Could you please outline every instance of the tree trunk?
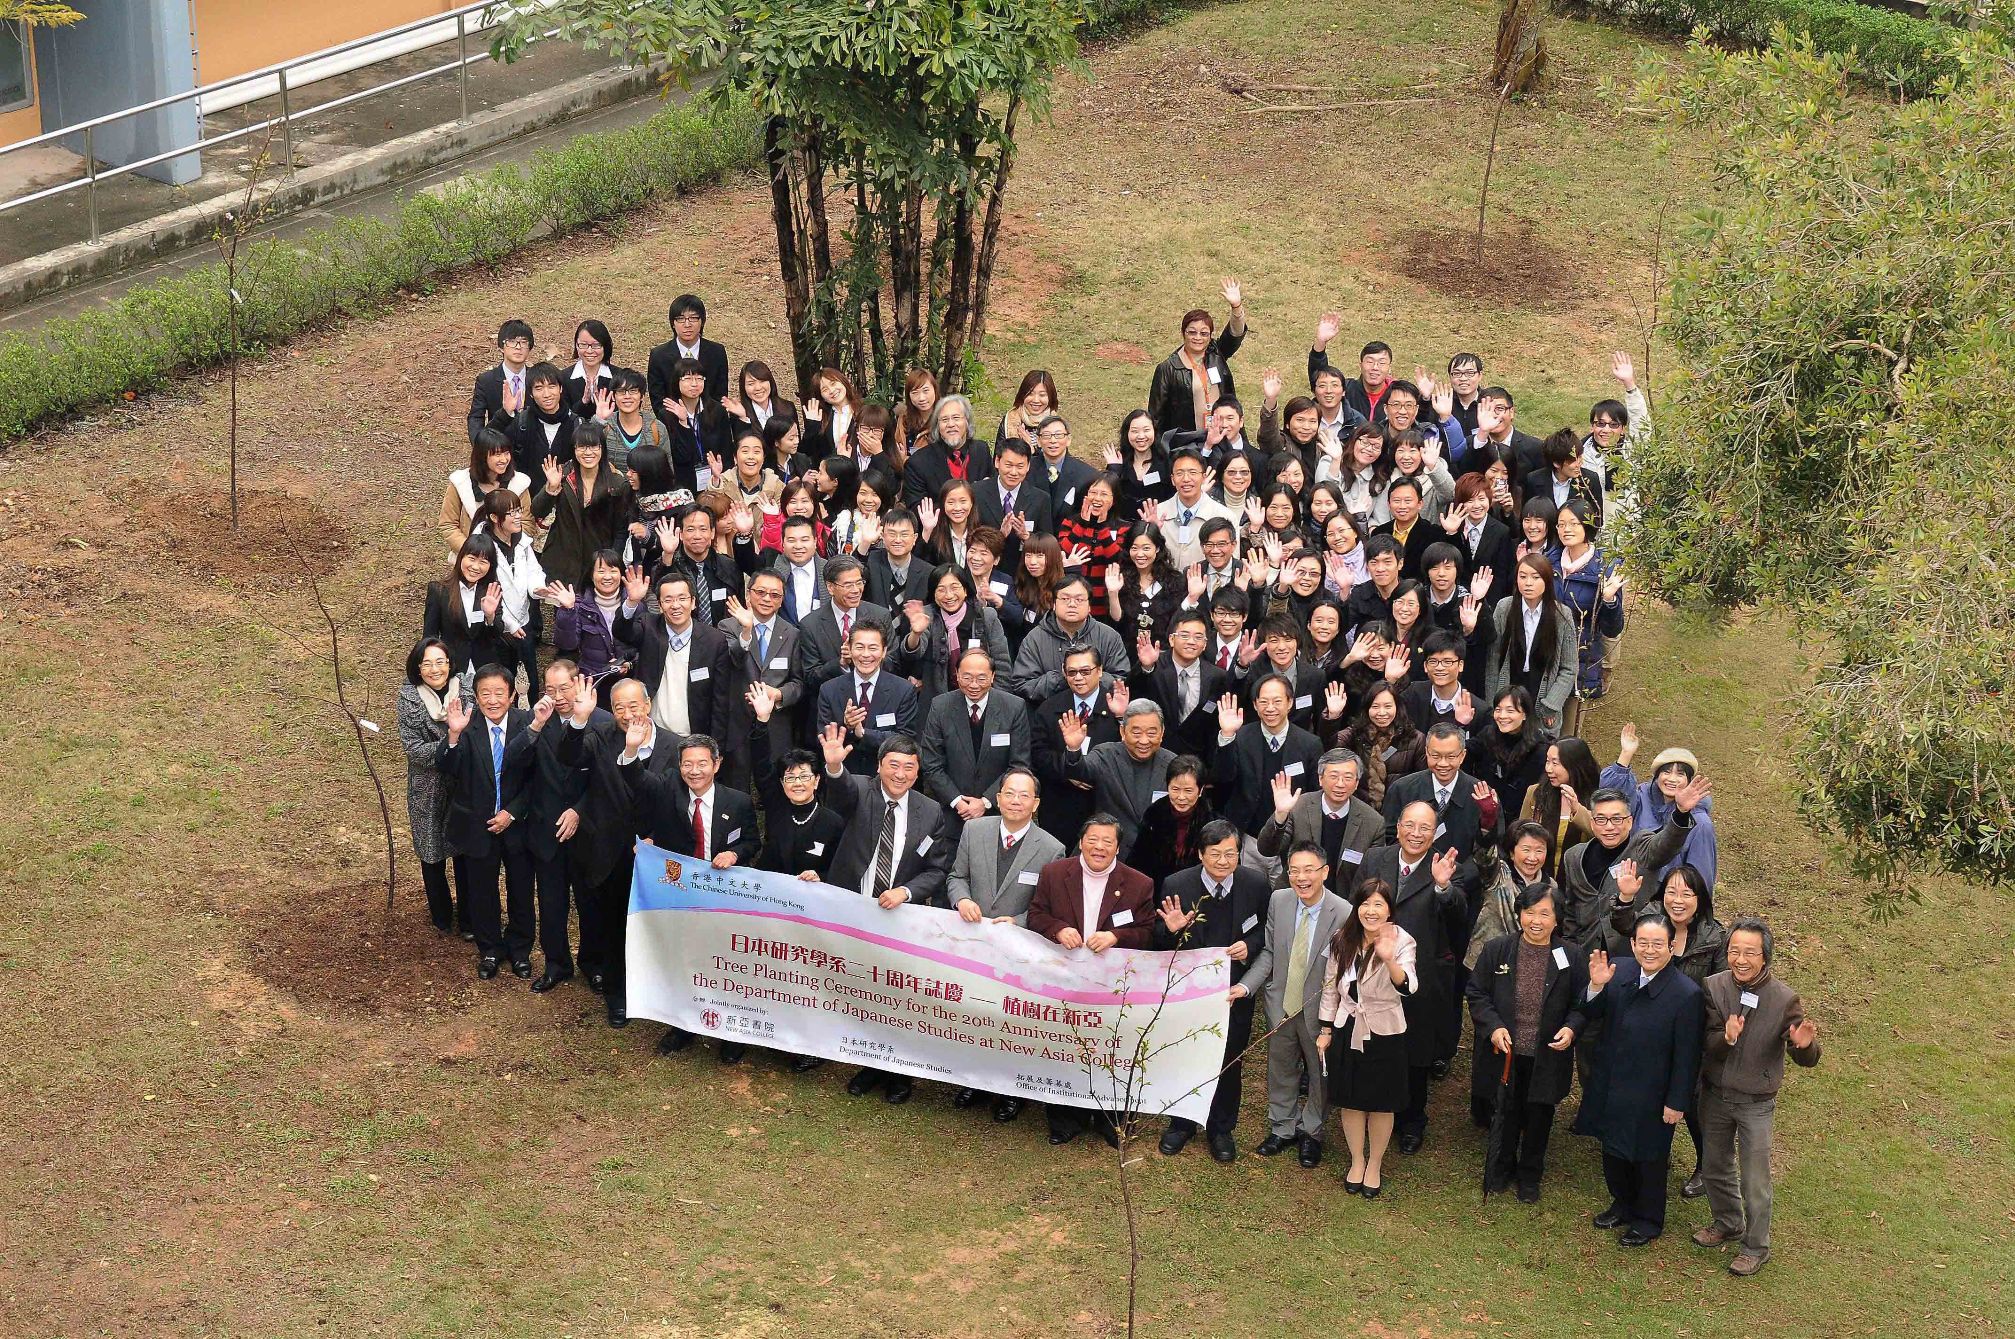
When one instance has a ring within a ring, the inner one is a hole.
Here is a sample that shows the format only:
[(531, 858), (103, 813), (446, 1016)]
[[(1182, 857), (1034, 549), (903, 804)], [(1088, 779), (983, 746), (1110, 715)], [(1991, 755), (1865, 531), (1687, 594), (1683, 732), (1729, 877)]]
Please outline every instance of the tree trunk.
[(1515, 93), (1525, 93), (1535, 90), (1543, 79), (1547, 55), (1542, 27), (1542, 0), (1503, 0), (1490, 77), (1491, 86)]
[(789, 140), (789, 130), (781, 117), (768, 118), (764, 132), (764, 155), (770, 178), (773, 224), (797, 375), (801, 387), (815, 378), (818, 364), (810, 345), (814, 334), (809, 328), (812, 285), (795, 197), (793, 161), (799, 158)]
[(886, 188), (880, 195), (888, 231), (887, 247), (890, 264), (890, 291), (895, 327), (893, 358), (896, 369), (901, 372), (914, 365), (921, 342), (919, 315), (922, 276), (921, 191), (912, 183), (899, 183)]
[[(940, 385), (964, 389), (964, 357), (968, 342), (968, 326), (973, 314), (972, 296), (975, 249), (973, 235), (972, 190), (959, 195), (951, 224), (953, 234), (938, 377)], [(975, 151), (968, 151), (967, 161), (973, 161)]]
[[(973, 289), (972, 310), (964, 345), (958, 350), (961, 367), (966, 346), (977, 352), (983, 344), (989, 288), (997, 254), (1004, 198), (1015, 160), (1015, 127), (1022, 101), (1018, 96), (1010, 105), (1005, 122), (1002, 146), (997, 153), (993, 180), (982, 228)], [(947, 361), (949, 366), (951, 352), (948, 348)]]

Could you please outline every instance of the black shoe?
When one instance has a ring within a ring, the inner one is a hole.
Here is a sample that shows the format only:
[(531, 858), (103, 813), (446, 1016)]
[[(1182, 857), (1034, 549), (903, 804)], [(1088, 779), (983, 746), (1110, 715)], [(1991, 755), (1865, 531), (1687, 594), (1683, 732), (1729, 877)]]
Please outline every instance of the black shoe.
[(1593, 1226), (1600, 1230), (1611, 1230), (1623, 1225), (1626, 1217), (1621, 1209), (1613, 1205), (1594, 1216), (1591, 1221)]
[(851, 1095), (857, 1097), (865, 1096), (882, 1082), (883, 1076), (875, 1071), (863, 1068), (847, 1083), (847, 1092)]
[(1111, 1119), (1101, 1114), (1093, 1119), (1092, 1128), (1109, 1147), (1117, 1150), (1121, 1144), (1118, 1127)]
[(1683, 1185), (1680, 1191), (1681, 1198), (1689, 1200), (1700, 1198), (1706, 1194), (1707, 1188), (1702, 1174), (1697, 1168)]
[(613, 1028), (625, 1028), (629, 1021), (624, 1000), (618, 995), (611, 993), (605, 997), (606, 1014), (609, 1026)]
[(1347, 1172), (1344, 1184), (1345, 1193), (1353, 1195), (1361, 1195), (1363, 1191), (1362, 1179), (1354, 1181), (1349, 1178)]
[(466, 942), (474, 942), (476, 938), (474, 931), (467, 929), (463, 929), (458, 932), (462, 940)]
[(452, 923), (445, 924), (437, 922), (433, 922), (433, 927), (438, 932), (442, 934), (451, 934), (455, 933), (455, 929)]
[(904, 1076), (897, 1076), (889, 1079), (884, 1094), (884, 1101), (891, 1105), (899, 1105), (909, 1102), (913, 1093), (913, 1080)]
[(1163, 1134), (1158, 1145), (1160, 1153), (1166, 1156), (1175, 1156), (1181, 1153), (1194, 1132), (1190, 1127), (1172, 1123)]
[(492, 956), (484, 956), (479, 961), (478, 974), (481, 979), (488, 980), (493, 979), (499, 974), (500, 960)]
[(549, 969), (540, 975), (533, 983), (531, 988), (534, 993), (546, 993), (554, 989), (560, 984), (572, 978), (572, 971), (557, 974)]
[(1484, 1184), (1484, 1194), (1491, 1194), (1501, 1193), (1510, 1188), (1512, 1182), (1510, 1177), (1498, 1174), (1494, 1174), (1487, 1177)]
[(1369, 1200), (1377, 1198), (1383, 1189), (1382, 1184), (1378, 1186), (1361, 1186), (1358, 1192), (1362, 1198)]
[(1082, 1133), (1082, 1129), (1072, 1128), (1062, 1130), (1052, 1127), (1047, 1137), (1051, 1146), (1059, 1146), (1072, 1142)]
[(961, 1087), (955, 1093), (952, 1100), (953, 1108), (961, 1110), (969, 1109), (980, 1101), (983, 1095), (979, 1090), (969, 1087)]
[(1254, 1152), (1261, 1157), (1274, 1157), (1286, 1150), (1292, 1142), (1271, 1133), (1255, 1147)]
[(746, 1056), (748, 1046), (744, 1043), (721, 1041), (717, 1049), (717, 1058), (722, 1065), (730, 1065), (738, 1063)]
[(1405, 1132), (1398, 1137), (1397, 1145), (1401, 1153), (1407, 1155), (1417, 1154), (1424, 1142), (1424, 1135), (1419, 1132)]
[(1321, 1164), (1323, 1153), (1323, 1145), (1321, 1140), (1311, 1137), (1303, 1137), (1299, 1143), (1298, 1156), (1298, 1164), (1304, 1168), (1314, 1168)]
[(994, 1103), (992, 1111), (992, 1120), (997, 1123), (1012, 1123), (1017, 1119), (1025, 1104), (1024, 1099), (1011, 1096), (1002, 1096)]
[(1526, 1204), (1535, 1204), (1540, 1201), (1541, 1195), (1539, 1186), (1520, 1184), (1515, 1191), (1518, 1202)]
[(694, 1040), (693, 1035), (678, 1027), (669, 1027), (656, 1044), (659, 1054), (670, 1054), (682, 1051), (690, 1046)]
[(529, 980), (532, 976), (532, 968), (529, 959), (519, 959), (512, 962), (512, 972), (517, 978)]
[(1650, 1243), (1656, 1239), (1657, 1234), (1646, 1234), (1634, 1226), (1625, 1230), (1618, 1238), (1619, 1245), (1628, 1248), (1634, 1248), (1641, 1247)]
[(1211, 1134), (1208, 1138), (1211, 1155), (1220, 1164), (1229, 1164), (1236, 1160), (1237, 1155), (1235, 1143), (1229, 1134)]
[(597, 971), (590, 971), (586, 977), (587, 984), (594, 993), (601, 994), (606, 991), (606, 979), (604, 973)]
[(1441, 1080), (1446, 1078), (1450, 1071), (1450, 1062), (1446, 1059), (1437, 1059), (1430, 1064), (1430, 1077), (1434, 1080)]
[(789, 1067), (791, 1072), (800, 1074), (809, 1072), (821, 1066), (824, 1062), (822, 1058), (810, 1056), (797, 1056), (791, 1062)]

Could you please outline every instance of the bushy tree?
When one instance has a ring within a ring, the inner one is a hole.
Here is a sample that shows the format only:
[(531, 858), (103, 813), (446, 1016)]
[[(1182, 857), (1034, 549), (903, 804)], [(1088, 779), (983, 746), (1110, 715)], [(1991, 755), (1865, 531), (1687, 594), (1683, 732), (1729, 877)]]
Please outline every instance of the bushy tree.
[(1709, 127), (1735, 202), (1700, 219), (1680, 248), (1668, 334), (1684, 370), (1667, 388), (1656, 437), (1632, 460), (1639, 505), (1628, 540), (1656, 589), (1675, 599), (1725, 606), (1764, 600), (1790, 607), (1816, 653), (1813, 681), (1794, 700), (1809, 814), (1842, 838), (1859, 871), (1878, 878), (1877, 908), (1912, 890), (1912, 876), (1938, 868), (2000, 884), (2015, 876), (2015, 715), (2007, 695), (2015, 644), (2015, 318), (2015, 60), (2003, 25), (1991, 14), (1954, 42), (1958, 69), (1932, 96), (1899, 104), (1871, 98), (1849, 85), (1849, 64), (1779, 30), (1771, 50), (1731, 55), (1696, 45), (1694, 64), (1654, 75), (1645, 91), (1681, 120)]
[(515, 15), (496, 45), (507, 58), (544, 30), (640, 62), (669, 61), (681, 83), (708, 81), (706, 97), (720, 104), (753, 103), (766, 118), (765, 159), (800, 394), (813, 394), (819, 366), (840, 366), (872, 389), (887, 390), (912, 365), (931, 367), (946, 390), (962, 387), (985, 330), (987, 304), (1020, 118), (1045, 111), (1053, 74), (1077, 56), (1078, 33), (1094, 14), (1094, 0), (787, 0), (754, 6), (722, 0), (565, 0), (539, 9), (514, 1), (496, 8)]

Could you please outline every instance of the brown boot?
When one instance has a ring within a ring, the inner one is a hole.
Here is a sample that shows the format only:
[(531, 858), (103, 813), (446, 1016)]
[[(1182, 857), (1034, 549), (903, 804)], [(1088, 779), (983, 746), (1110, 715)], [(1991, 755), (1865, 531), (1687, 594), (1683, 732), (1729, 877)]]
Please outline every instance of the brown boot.
[(1718, 1248), (1741, 1237), (1740, 1231), (1730, 1231), (1711, 1223), (1693, 1232), (1691, 1239), (1695, 1245), (1705, 1248)]
[(1751, 1277), (1760, 1271), (1768, 1259), (1768, 1250), (1756, 1251), (1744, 1247), (1731, 1261), (1728, 1267), (1729, 1273), (1741, 1277)]

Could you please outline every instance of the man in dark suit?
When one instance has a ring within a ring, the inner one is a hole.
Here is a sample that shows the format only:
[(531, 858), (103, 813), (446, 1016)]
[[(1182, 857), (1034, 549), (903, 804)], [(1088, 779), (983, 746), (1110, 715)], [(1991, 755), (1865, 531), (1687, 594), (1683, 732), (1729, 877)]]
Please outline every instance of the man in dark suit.
[(673, 569), (692, 577), (695, 594), (695, 617), (706, 626), (718, 625), (727, 615), (727, 601), (743, 592), (743, 577), (731, 555), (717, 553), (714, 548), (716, 526), (712, 512), (695, 502), (678, 509), (671, 519), (677, 530), (672, 546), (660, 548), (656, 574)]
[[(1268, 673), (1257, 682), (1252, 693), (1256, 720), (1249, 722), (1231, 694), (1221, 697), (1219, 707), (1219, 730), (1216, 741), (1216, 803), (1220, 813), (1254, 840), (1272, 815), (1273, 778), (1284, 775), (1291, 785), (1306, 786), (1313, 780), (1323, 747), (1314, 735), (1291, 724), (1292, 688), (1284, 677)], [(1250, 854), (1257, 858), (1256, 840)]]
[(1491, 512), (1488, 488), (1479, 474), (1473, 484), (1458, 480), (1454, 508), (1460, 513), (1460, 525), (1450, 538), (1461, 558), (1461, 581), (1466, 583), (1486, 567), (1490, 572), (1490, 584), (1483, 600), (1484, 610), (1493, 610), (1499, 600), (1513, 593), (1516, 541), (1511, 529)]
[(1641, 1246), (1659, 1237), (1664, 1227), (1671, 1134), (1694, 1099), (1703, 1041), (1705, 1005), (1701, 988), (1672, 962), (1672, 925), (1660, 910), (1637, 918), (1631, 939), (1632, 958), (1613, 963), (1599, 950), (1589, 956), (1589, 983), (1596, 993), (1582, 1008), (1587, 1018), (1604, 1018), (1594, 1090), (1584, 1094), (1584, 1116), (1602, 1140), (1604, 1176), (1611, 1197), (1609, 1206), (1592, 1219), (1598, 1229), (1624, 1228), (1618, 1242), (1625, 1247)]
[(1354, 640), (1356, 630), (1368, 623), (1389, 621), (1391, 617), (1391, 600), (1399, 585), (1403, 551), (1401, 545), (1388, 534), (1379, 534), (1368, 539), (1364, 545), (1367, 579), (1354, 587), (1346, 601), (1344, 623), (1347, 631)]
[(805, 688), (804, 735), (808, 740), (816, 737), (816, 705), (820, 689), (848, 668), (851, 631), (857, 621), (887, 623), (891, 615), (887, 607), (864, 601), (866, 578), (864, 566), (856, 558), (842, 556), (829, 561), (824, 569), (828, 601), (799, 621), (800, 673)]
[[(1200, 865), (1173, 873), (1164, 883), (1152, 947), (1159, 950), (1224, 949), (1236, 969), (1258, 957), (1264, 947), (1270, 890), (1269, 881), (1240, 860), (1242, 835), (1230, 821), (1218, 819), (1205, 824), (1196, 838)], [(1228, 1164), (1236, 1158), (1234, 1135), (1242, 1094), (1242, 1056), (1250, 1041), (1255, 1000), (1249, 996), (1233, 1001), (1227, 1021), (1223, 1065), (1204, 1128), (1213, 1159)], [(1199, 1127), (1193, 1120), (1172, 1117), (1158, 1147), (1165, 1156), (1178, 1155)]]
[[(783, 584), (780, 607), (784, 620), (795, 628), (830, 599), (827, 590), (826, 560), (817, 554), (816, 528), (811, 518), (792, 516), (782, 522), (779, 541), (780, 551), (768, 568), (779, 576)], [(737, 539), (737, 556), (743, 552)], [(751, 574), (760, 568), (744, 568)]]
[(473, 446), (480, 431), (486, 428), (509, 434), (514, 425), (523, 420), (528, 399), (527, 371), (534, 338), (533, 330), (525, 321), (513, 319), (503, 323), (496, 338), (501, 358), (500, 364), (480, 372), (475, 380), (467, 421), (468, 438)]
[(994, 473), (991, 453), (975, 432), (973, 405), (966, 396), (955, 394), (942, 397), (932, 411), (932, 427), (929, 443), (911, 453), (903, 471), (902, 503), (912, 510), (926, 497), (936, 503), (945, 485), (955, 478), (977, 483)]
[(910, 600), (929, 601), (931, 597), (929, 577), (932, 563), (916, 551), (918, 528), (914, 515), (903, 508), (893, 508), (881, 519), (881, 545), (869, 554), (867, 561), (867, 599), (892, 611), (901, 611)]
[[(820, 742), (832, 806), (849, 821), (830, 872), (831, 885), (873, 898), (886, 910), (911, 902), (920, 906), (941, 905), (953, 849), (942, 833), (943, 808), (915, 787), (920, 771), (919, 749), (911, 735), (894, 732), (879, 740), (872, 781), (847, 768), (851, 747), (844, 728), (835, 722), (821, 730)], [(849, 1093), (858, 1097), (885, 1083), (885, 1100), (893, 1105), (908, 1102), (914, 1088), (911, 1078), (864, 1067), (848, 1084)]]
[[(749, 578), (747, 604), (731, 598), (727, 603), (727, 616), (719, 628), (729, 639), (735, 665), (728, 691), (733, 734), (747, 740), (755, 722), (746, 693), (750, 685), (760, 682), (779, 690), (765, 729), (769, 732), (772, 759), (778, 759), (793, 746), (791, 724), (803, 695), (798, 656), (801, 633), (780, 615), (785, 587), (783, 576), (766, 569)], [(726, 781), (752, 793), (750, 761), (746, 756), (729, 759)]]
[(970, 648), (959, 656), (956, 672), (958, 692), (939, 694), (927, 710), (922, 736), (922, 788), (947, 809), (946, 840), (955, 841), (963, 825), (994, 810), (1000, 781), (1010, 767), (1027, 767), (1031, 760), (1027, 705), (1015, 695), (996, 690), (991, 660), (984, 648)]
[(884, 739), (897, 733), (913, 739), (917, 712), (917, 695), (908, 682), (883, 668), (889, 629), (882, 622), (864, 621), (855, 624), (847, 647), (852, 668), (826, 683), (819, 691), (815, 728), (821, 737), (829, 725), (840, 725), (847, 739), (858, 745), (848, 766), (856, 775), (867, 775), (875, 765)]
[(1199, 606), (1178, 613), (1171, 624), (1166, 655), (1143, 634), (1137, 642), (1135, 667), (1129, 681), (1131, 695), (1156, 701), (1164, 710), (1169, 725), (1168, 744), (1174, 751), (1206, 758), (1215, 756), (1219, 698), (1226, 689), (1226, 674), (1203, 656), (1211, 634), (1208, 619)]
[(1409, 683), (1400, 694), (1400, 703), (1407, 710), (1409, 720), (1424, 731), (1437, 723), (1445, 721), (1454, 724), (1466, 740), (1478, 714), (1475, 699), (1463, 686), (1466, 658), (1466, 643), (1461, 633), (1437, 627), (1418, 644), (1419, 665), (1427, 677), (1423, 680)]
[(1401, 547), (1400, 579), (1423, 580), (1423, 563), (1427, 548), (1442, 537), (1441, 527), (1427, 523), (1421, 512), (1421, 492), (1418, 483), (1411, 479), (1395, 477), (1387, 488), (1386, 499), (1392, 518), (1374, 528), (1374, 536), (1390, 536)]
[(1544, 441), (1515, 427), (1515, 401), (1510, 391), (1502, 386), (1489, 386), (1480, 391), (1476, 409), (1477, 432), (1461, 465), (1464, 471), (1484, 471), (1494, 458), (1506, 462), (1508, 480), (1514, 484), (1545, 466)]
[(1407, 805), (1422, 800), (1435, 809), (1434, 850), (1454, 849), (1460, 861), (1473, 862), (1480, 841), (1494, 841), (1501, 817), (1494, 793), (1487, 784), (1462, 769), (1467, 754), (1462, 728), (1453, 721), (1436, 721), (1427, 726), (1424, 748), (1426, 768), (1389, 783), (1383, 800), (1385, 842), (1395, 842), (1399, 817)]
[[(537, 887), (538, 918), (544, 965), (531, 990), (543, 994), (574, 975), (575, 959), (569, 942), (570, 876), (568, 855), (579, 826), (587, 789), (588, 772), (579, 759), (565, 760), (560, 747), (568, 730), (562, 722), (572, 715), (579, 672), (574, 661), (560, 657), (547, 666), (543, 674), (545, 698), (551, 702), (554, 719), (535, 733), (529, 782), (521, 792), (513, 826), (523, 825)], [(606, 729), (613, 719), (605, 712), (593, 711), (588, 725)]]
[[(1096, 955), (1114, 947), (1142, 949), (1152, 947), (1154, 890), (1149, 878), (1119, 861), (1120, 825), (1111, 815), (1093, 814), (1077, 834), (1080, 855), (1050, 863), (1042, 869), (1028, 911), (1027, 928), (1070, 950), (1087, 949)], [(1074, 1140), (1085, 1128), (1085, 1114), (1080, 1108), (1049, 1105), (1050, 1142), (1055, 1146)], [(1093, 1122), (1105, 1140), (1117, 1148), (1118, 1134), (1110, 1113), (1099, 1112)]]
[(1010, 573), (1018, 571), (1023, 542), (1029, 535), (1056, 533), (1048, 490), (1030, 484), (1031, 454), (1025, 441), (1007, 437), (996, 447), (993, 479), (975, 484), (975, 510), (980, 523), (1000, 530), (1006, 542), (1000, 561), (1001, 569)]
[(1071, 454), (1071, 430), (1062, 416), (1052, 415), (1038, 424), (1036, 437), (1042, 458), (1035, 461), (1028, 482), (1046, 493), (1049, 497), (1052, 525), (1075, 512), (1082, 499), (1084, 489), (1099, 473), (1093, 466)]
[(1364, 857), (1359, 885), (1377, 877), (1392, 889), (1391, 920), (1416, 940), (1417, 990), (1405, 1000), (1407, 1027), (1405, 1037), (1409, 1074), (1409, 1106), (1395, 1118), (1395, 1135), (1402, 1153), (1416, 1153), (1424, 1140), (1428, 1086), (1433, 1070), (1453, 1053), (1457, 1026), (1450, 961), (1461, 962), (1474, 918), (1470, 900), (1478, 895), (1475, 867), (1461, 861), (1451, 845), (1435, 851), (1436, 814), (1430, 801), (1415, 801), (1401, 813), (1396, 843), (1376, 847)]
[(724, 746), (738, 749), (741, 741), (732, 737), (728, 695), (735, 663), (726, 635), (695, 618), (696, 600), (692, 576), (668, 569), (655, 578), (658, 612), (646, 616), (641, 607), (642, 582), (630, 582), (616, 625), (617, 636), (639, 647), (632, 673), (650, 692), (653, 721), (678, 736), (699, 733), (730, 741)]
[(682, 294), (673, 301), (668, 312), (674, 338), (651, 349), (646, 367), (649, 403), (669, 432), (677, 421), (670, 407), (678, 397), (676, 365), (682, 358), (697, 361), (706, 377), (704, 400), (717, 405), (728, 397), (729, 365), (725, 346), (703, 337), (706, 315), (704, 303), (694, 294)]
[(1085, 649), (1065, 655), (1062, 672), (1067, 687), (1040, 702), (1033, 717), (1033, 766), (1042, 785), (1044, 800), (1040, 820), (1042, 827), (1069, 848), (1092, 811), (1092, 789), (1088, 779), (1076, 783), (1065, 773), (1066, 748), (1059, 723), (1065, 713), (1075, 713), (1085, 724), (1088, 748), (1120, 739), (1119, 720), (1110, 708), (1099, 655), (1095, 650)]
[[(507, 951), (516, 975), (529, 979), (535, 915), (532, 864), (522, 830), (513, 831), (517, 811), (528, 809), (523, 792), (531, 776), (534, 715), (511, 705), (515, 698), (514, 677), (499, 665), (480, 668), (475, 679), (476, 714), (471, 717), (458, 695), (448, 701), (448, 736), (436, 749), (436, 765), (446, 781), (449, 803), (447, 834), (452, 847), (461, 853), (466, 886), (462, 898), (477, 939), (480, 978), (493, 980)], [(504, 875), (509, 907), (509, 927), (502, 925), (497, 887), (500, 869)], [(549, 704), (535, 720), (542, 728), (552, 712)]]

